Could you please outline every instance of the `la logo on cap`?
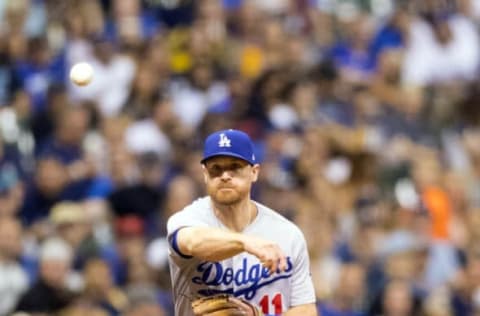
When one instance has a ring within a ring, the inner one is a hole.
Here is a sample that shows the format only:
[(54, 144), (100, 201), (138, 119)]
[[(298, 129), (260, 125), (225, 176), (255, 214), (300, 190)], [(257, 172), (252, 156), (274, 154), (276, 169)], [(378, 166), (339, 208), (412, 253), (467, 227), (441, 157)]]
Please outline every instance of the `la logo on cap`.
[(218, 143), (219, 147), (231, 147), (231, 140), (223, 133), (222, 133), (218, 136), (220, 136), (220, 139)]

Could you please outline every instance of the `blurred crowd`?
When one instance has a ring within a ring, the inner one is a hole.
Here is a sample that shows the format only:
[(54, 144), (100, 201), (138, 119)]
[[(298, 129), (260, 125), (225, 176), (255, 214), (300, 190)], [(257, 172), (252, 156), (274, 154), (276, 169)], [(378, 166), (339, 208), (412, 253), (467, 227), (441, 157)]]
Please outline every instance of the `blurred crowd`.
[[(321, 316), (401, 315), (449, 316), (480, 315), (480, 0), (1, 0), (0, 13), (0, 315), (173, 316), (164, 225), (168, 216), (204, 194), (200, 162), (203, 137), (220, 128), (238, 128), (251, 134), (263, 166), (252, 196), (297, 223), (306, 235)], [(69, 67), (80, 61), (89, 62), (95, 70), (94, 81), (83, 88), (68, 82)]]

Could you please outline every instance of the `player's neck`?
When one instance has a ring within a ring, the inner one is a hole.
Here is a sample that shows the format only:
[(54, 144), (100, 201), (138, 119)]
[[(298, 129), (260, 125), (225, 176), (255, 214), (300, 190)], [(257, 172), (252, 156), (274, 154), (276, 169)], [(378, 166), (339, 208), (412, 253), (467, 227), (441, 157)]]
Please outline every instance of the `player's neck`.
[(231, 205), (223, 205), (217, 204), (212, 201), (212, 205), (215, 216), (228, 228), (232, 230), (237, 232), (241, 232), (251, 223), (252, 223), (257, 215), (257, 209), (256, 205), (252, 200), (247, 199), (237, 204)]

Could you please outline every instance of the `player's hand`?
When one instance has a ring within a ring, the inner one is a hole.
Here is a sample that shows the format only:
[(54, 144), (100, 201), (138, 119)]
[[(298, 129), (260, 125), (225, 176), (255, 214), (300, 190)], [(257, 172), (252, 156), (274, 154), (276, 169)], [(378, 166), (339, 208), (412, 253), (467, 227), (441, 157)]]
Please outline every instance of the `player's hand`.
[(257, 257), (260, 261), (264, 267), (268, 268), (271, 274), (272, 274), (278, 271), (282, 272), (286, 270), (287, 266), (287, 261), (286, 256), (282, 250), (279, 245), (271, 241), (265, 239), (252, 236), (244, 236), (243, 242), (245, 251)]

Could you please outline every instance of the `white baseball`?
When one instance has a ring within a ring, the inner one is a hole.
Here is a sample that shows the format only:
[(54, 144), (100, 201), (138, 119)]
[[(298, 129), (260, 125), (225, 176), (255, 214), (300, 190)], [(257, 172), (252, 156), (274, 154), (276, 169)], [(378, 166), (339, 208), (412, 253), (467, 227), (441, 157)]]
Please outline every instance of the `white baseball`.
[(82, 86), (88, 85), (91, 81), (93, 77), (94, 72), (92, 67), (89, 63), (85, 62), (80, 62), (76, 64), (71, 68), (70, 73), (70, 80), (77, 85)]

